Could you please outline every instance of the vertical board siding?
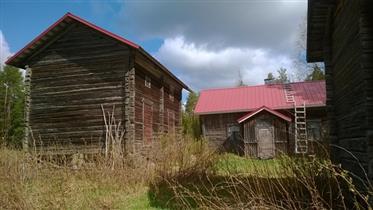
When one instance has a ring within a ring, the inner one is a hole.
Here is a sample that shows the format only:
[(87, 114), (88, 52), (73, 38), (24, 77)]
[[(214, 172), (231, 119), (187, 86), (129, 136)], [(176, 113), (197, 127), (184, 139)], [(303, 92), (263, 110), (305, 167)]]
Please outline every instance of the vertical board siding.
[(44, 147), (56, 145), (89, 146), (99, 149), (103, 146), (104, 128), (101, 106), (102, 104), (107, 112), (114, 111), (116, 120), (123, 121), (124, 84), (124, 73), (128, 68), (129, 49), (119, 44), (113, 40), (106, 38), (94, 31), (78, 24), (74, 26), (65, 34), (30, 61), (30, 66), (33, 72), (31, 82), (31, 103), (29, 120), (32, 131), (33, 140), (28, 141)]

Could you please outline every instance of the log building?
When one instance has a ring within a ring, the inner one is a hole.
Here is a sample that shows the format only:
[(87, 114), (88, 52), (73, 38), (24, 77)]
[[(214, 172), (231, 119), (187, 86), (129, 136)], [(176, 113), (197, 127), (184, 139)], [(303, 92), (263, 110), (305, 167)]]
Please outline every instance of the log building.
[(369, 0), (308, 0), (308, 17), (307, 58), (308, 62), (325, 62), (327, 98), (327, 107), (328, 119), (330, 130), (331, 154), (334, 161), (341, 163), (343, 167), (351, 171), (355, 174), (365, 179), (367, 173), (372, 181), (373, 177), (373, 11), (373, 1)]
[(60, 19), (8, 60), (7, 64), (26, 70), (26, 135), (24, 143), (25, 148), (35, 145), (37, 149), (49, 150), (57, 147), (59, 152), (69, 152), (78, 150), (85, 153), (100, 153), (105, 146), (105, 128), (102, 108), (107, 112), (113, 112), (117, 124), (121, 122), (125, 131), (124, 145), (127, 152), (140, 152), (148, 148), (162, 135), (166, 133), (176, 134), (180, 132), (181, 118), (181, 99), (182, 89), (190, 89), (165, 67), (138, 45), (90, 23), (68, 12)]
[(263, 158), (271, 158), (281, 154), (304, 153), (313, 153), (317, 144), (324, 139), (323, 126), (326, 114), (325, 103), (325, 81), (317, 81), (313, 82), (305, 82), (282, 84), (269, 84), (254, 86), (246, 86), (233, 88), (202, 90), (194, 112), (200, 117), (203, 135), (213, 147), (220, 148), (248, 156)]

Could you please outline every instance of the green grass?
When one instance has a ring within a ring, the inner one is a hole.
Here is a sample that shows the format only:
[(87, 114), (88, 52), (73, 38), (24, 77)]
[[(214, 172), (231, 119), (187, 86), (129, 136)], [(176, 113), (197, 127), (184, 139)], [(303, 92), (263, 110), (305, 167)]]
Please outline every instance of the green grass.
[(290, 176), (291, 173), (285, 169), (284, 165), (289, 159), (282, 157), (275, 159), (262, 160), (258, 159), (251, 159), (231, 154), (225, 154), (220, 156), (213, 168), (218, 174), (223, 175), (238, 175), (236, 174), (245, 175), (254, 175), (260, 177), (275, 177)]

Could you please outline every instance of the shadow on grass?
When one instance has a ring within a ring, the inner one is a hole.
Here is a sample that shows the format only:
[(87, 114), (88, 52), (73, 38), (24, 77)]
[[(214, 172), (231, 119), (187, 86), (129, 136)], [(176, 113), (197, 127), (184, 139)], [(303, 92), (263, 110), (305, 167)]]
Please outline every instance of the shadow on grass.
[(349, 188), (342, 182), (329, 177), (321, 176), (313, 178), (312, 183), (307, 183), (302, 180), (295, 177), (281, 178), (265, 178), (253, 176), (234, 176), (214, 175), (201, 172), (196, 173), (183, 173), (165, 178), (160, 179), (149, 186), (148, 197), (152, 207), (172, 209), (191, 209), (201, 207), (216, 209), (222, 209), (231, 208), (236, 209), (258, 207), (263, 207), (293, 209), (317, 209), (321, 208), (336, 209), (353, 209), (358, 208), (365, 209), (366, 206), (359, 204), (353, 200), (344, 199), (355, 197), (347, 190), (342, 190)]

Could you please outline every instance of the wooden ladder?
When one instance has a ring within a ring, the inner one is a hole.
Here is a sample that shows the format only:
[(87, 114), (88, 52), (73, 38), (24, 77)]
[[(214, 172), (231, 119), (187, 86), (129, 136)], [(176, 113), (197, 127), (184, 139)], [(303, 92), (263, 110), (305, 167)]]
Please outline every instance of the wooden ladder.
[(295, 153), (302, 154), (304, 154), (308, 152), (307, 130), (306, 125), (306, 108), (305, 103), (304, 101), (302, 106), (297, 106), (296, 103), (294, 96), (294, 92), (290, 84), (288, 83), (287, 83), (283, 85), (286, 101), (288, 103), (292, 103), (294, 108), (295, 122)]
[(299, 106), (297, 106), (294, 102), (295, 122), (295, 152), (299, 154), (304, 154), (308, 152), (308, 144), (307, 135), (306, 116), (306, 109), (305, 102), (303, 102), (303, 104)]
[(295, 106), (295, 99), (293, 93), (294, 95), (294, 91), (292, 89), (291, 85), (288, 83), (287, 83), (283, 85), (285, 93), (286, 101), (288, 103), (293, 103)]

